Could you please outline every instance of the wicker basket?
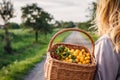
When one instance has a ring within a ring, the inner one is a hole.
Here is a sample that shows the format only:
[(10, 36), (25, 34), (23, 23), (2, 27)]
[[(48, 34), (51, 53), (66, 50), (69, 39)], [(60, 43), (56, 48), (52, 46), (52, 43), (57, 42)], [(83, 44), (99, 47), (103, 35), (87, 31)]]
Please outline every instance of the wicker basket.
[[(96, 68), (96, 63), (94, 57), (94, 42), (90, 36), (89, 34), (84, 31), (80, 29), (74, 28), (67, 28), (69, 29), (64, 29), (56, 33), (52, 38), (48, 46), (47, 59), (46, 58), (45, 69), (45, 74), (46, 80), (93, 80)], [(90, 40), (92, 44), (92, 52), (91, 54), (92, 60), (91, 64), (83, 64), (85, 65), (81, 64), (69, 63), (60, 61), (60, 60), (55, 59), (51, 57), (51, 52), (53, 52), (58, 46), (62, 45), (67, 47), (71, 49), (82, 49), (84, 48), (86, 52), (90, 52), (89, 49), (83, 46), (81, 46), (73, 44), (69, 44), (61, 43), (53, 44), (54, 39), (60, 34), (64, 32), (66, 32), (67, 31), (78, 31), (83, 33), (88, 36), (88, 37)]]

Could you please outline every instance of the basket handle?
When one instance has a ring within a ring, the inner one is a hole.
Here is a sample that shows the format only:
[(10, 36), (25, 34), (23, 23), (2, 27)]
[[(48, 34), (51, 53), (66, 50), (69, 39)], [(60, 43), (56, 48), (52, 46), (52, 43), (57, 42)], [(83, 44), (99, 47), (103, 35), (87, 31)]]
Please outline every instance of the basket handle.
[(76, 31), (84, 33), (86, 36), (87, 34), (87, 36), (90, 40), (92, 44), (92, 53), (91, 53), (94, 58), (94, 49), (95, 45), (93, 40), (91, 36), (86, 32), (83, 30), (76, 28), (66, 28), (68, 29), (63, 29), (57, 32), (51, 39), (48, 46), (48, 51), (49, 51), (53, 44), (53, 42), (57, 36), (64, 32), (69, 31)]

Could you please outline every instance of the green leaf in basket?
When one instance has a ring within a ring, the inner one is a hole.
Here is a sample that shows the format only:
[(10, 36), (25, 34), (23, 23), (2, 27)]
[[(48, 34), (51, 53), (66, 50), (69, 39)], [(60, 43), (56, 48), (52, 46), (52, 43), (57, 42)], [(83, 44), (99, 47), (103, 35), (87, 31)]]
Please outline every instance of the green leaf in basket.
[(77, 61), (74, 59), (72, 59), (72, 62), (75, 63)]
[(72, 60), (73, 59), (75, 59), (77, 58), (73, 55), (71, 55)]
[(63, 46), (58, 46), (58, 47), (55, 51), (56, 55), (57, 54), (64, 52), (65, 47)]
[(64, 46), (59, 46), (59, 48), (58, 48), (60, 52), (63, 52), (65, 48)]
[(68, 57), (70, 54), (70, 52), (67, 52), (63, 53), (64, 58)]
[(56, 49), (55, 52), (57, 54), (61, 53), (60, 52), (59, 49)]
[(58, 54), (60, 60), (62, 57), (62, 55), (60, 54)]
[(68, 48), (66, 46), (64, 50), (66, 52), (68, 52)]

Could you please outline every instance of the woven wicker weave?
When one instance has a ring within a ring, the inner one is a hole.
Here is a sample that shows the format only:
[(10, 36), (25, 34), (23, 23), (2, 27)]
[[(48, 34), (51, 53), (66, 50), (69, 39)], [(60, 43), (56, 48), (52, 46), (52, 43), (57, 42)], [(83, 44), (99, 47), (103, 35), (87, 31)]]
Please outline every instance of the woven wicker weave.
[[(46, 80), (93, 80), (96, 68), (96, 63), (94, 57), (94, 42), (89, 34), (84, 31), (80, 29), (72, 28), (67, 28), (69, 29), (64, 29), (56, 33), (52, 38), (49, 44), (48, 48), (47, 57), (45, 65), (45, 68)], [(67, 31), (78, 31), (83, 33), (88, 36), (88, 37), (91, 41), (92, 45), (92, 50), (91, 57), (92, 55), (92, 60), (91, 64), (81, 64), (71, 63), (63, 62), (59, 60), (57, 60), (51, 57), (51, 52), (55, 51), (56, 48), (61, 45), (65, 46), (71, 49), (85, 49), (86, 52), (90, 52), (89, 49), (83, 46), (81, 46), (73, 44), (67, 44), (63, 43), (53, 44), (54, 39), (60, 34), (64, 32), (66, 32)]]

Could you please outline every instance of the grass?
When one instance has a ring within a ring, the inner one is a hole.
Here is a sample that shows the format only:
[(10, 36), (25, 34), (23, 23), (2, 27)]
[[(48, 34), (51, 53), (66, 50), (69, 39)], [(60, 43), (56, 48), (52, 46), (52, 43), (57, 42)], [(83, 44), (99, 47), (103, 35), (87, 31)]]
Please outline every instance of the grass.
[(97, 41), (99, 37), (99, 36), (94, 33), (91, 32), (90, 34), (94, 41)]
[(99, 36), (96, 34), (90, 31), (87, 33), (90, 35), (94, 42), (96, 42), (98, 40)]
[[(29, 30), (25, 30), (19, 29), (17, 30), (10, 30), (12, 36), (11, 38), (12, 42), (12, 46), (14, 50), (14, 54), (8, 54), (4, 53), (3, 49), (2, 38), (0, 38), (1, 45), (0, 46), (0, 80), (22, 80), (24, 76), (25, 75), (33, 68), (35, 64), (41, 61), (46, 52), (48, 45), (49, 42), (51, 38), (58, 30), (53, 30), (55, 31), (51, 34), (48, 34), (46, 39), (45, 36), (46, 35), (40, 34), (39, 37), (39, 42), (37, 43), (34, 42), (34, 33)], [(65, 37), (69, 35), (69, 33), (66, 33), (63, 35), (56, 39), (56, 41), (63, 41)], [(0, 37), (4, 34), (3, 30), (0, 30)]]
[[(96, 42), (99, 37), (99, 36), (94, 33), (90, 31), (86, 32), (90, 35), (94, 42)], [(90, 40), (87, 35), (86, 36), (83, 32), (82, 35), (85, 39), (89, 41)]]
[(32, 57), (21, 61), (17, 61), (17, 60), (13, 62), (13, 63), (8, 65), (7, 67), (3, 67), (0, 72), (0, 80), (22, 80), (24, 75), (26, 75), (29, 70), (35, 66), (33, 65), (42, 60), (44, 54), (46, 49), (41, 49), (43, 50), (39, 50), (41, 51), (37, 53), (39, 54), (33, 56), (33, 59)]
[(54, 43), (63, 42), (66, 37), (67, 36), (72, 32), (70, 31), (66, 32), (64, 32), (60, 34), (55, 38)]

